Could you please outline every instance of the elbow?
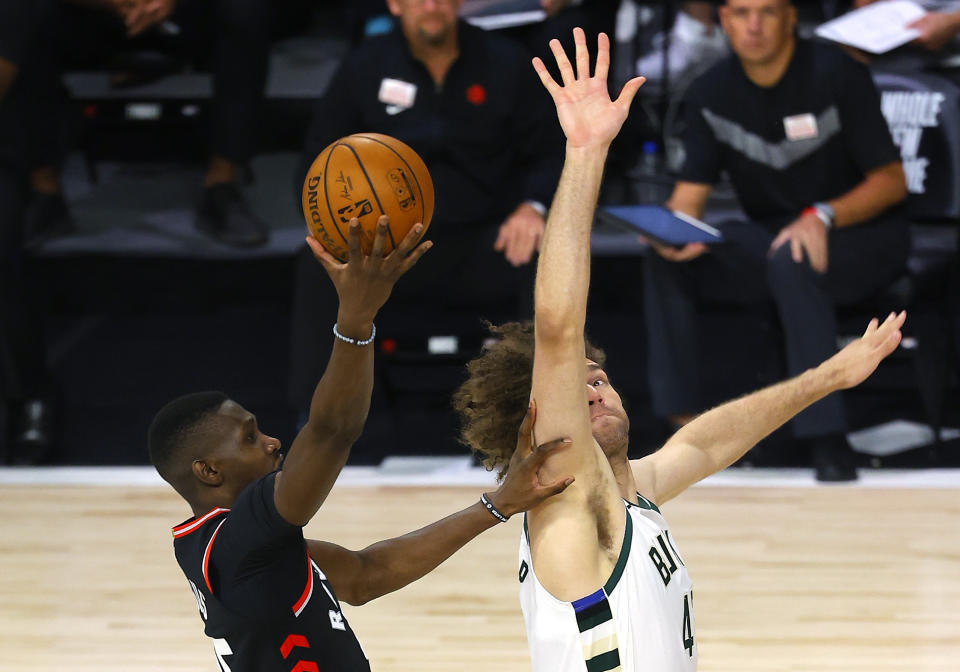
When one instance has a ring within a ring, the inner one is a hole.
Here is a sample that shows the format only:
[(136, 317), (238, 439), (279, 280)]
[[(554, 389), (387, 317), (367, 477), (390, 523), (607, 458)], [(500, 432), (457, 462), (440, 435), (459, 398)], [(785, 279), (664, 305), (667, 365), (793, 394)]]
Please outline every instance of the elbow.
[(538, 308), (535, 314), (535, 334), (537, 342), (541, 344), (555, 344), (559, 345), (572, 342), (583, 337), (583, 324), (577, 324), (570, 316), (562, 311), (545, 311)]
[(336, 450), (349, 451), (362, 434), (365, 421), (340, 423), (326, 422), (311, 420), (303, 429), (311, 432), (317, 443), (322, 443)]
[(889, 173), (889, 183), (887, 191), (892, 205), (898, 204), (907, 199), (908, 191), (905, 173), (901, 162), (896, 162), (891, 167)]

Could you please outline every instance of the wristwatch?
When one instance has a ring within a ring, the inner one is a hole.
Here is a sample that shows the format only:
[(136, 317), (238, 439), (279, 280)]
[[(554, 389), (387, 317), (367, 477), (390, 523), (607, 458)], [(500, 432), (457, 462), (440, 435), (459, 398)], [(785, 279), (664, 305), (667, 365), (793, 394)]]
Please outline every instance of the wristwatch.
[(823, 222), (825, 229), (830, 230), (835, 225), (835, 213), (833, 208), (826, 202), (816, 202), (811, 207), (815, 214)]

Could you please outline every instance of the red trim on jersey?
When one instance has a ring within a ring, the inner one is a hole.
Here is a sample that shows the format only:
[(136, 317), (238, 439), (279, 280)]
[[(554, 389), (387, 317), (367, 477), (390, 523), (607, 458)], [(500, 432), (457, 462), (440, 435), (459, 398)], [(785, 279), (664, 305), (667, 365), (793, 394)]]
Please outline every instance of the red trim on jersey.
[(219, 530), (226, 521), (224, 518), (218, 525), (211, 537), (204, 552), (202, 570), (206, 586), (211, 594), (213, 593), (208, 573), (208, 566), (213, 542), (216, 537)]
[(306, 556), (308, 575), (307, 584), (302, 594), (296, 603), (292, 607), (295, 616), (299, 616), (309, 601), (313, 591), (313, 571), (311, 559), (308, 552)]
[(216, 507), (201, 517), (190, 520), (173, 528), (173, 534), (174, 538), (179, 538), (193, 532), (210, 519), (221, 513), (229, 512), (231, 509)]
[(305, 636), (297, 634), (289, 634), (286, 638), (281, 646), (280, 652), (285, 660), (294, 648), (299, 647), (310, 648), (309, 642)]
[(319, 672), (319, 668), (317, 663), (313, 661), (305, 661), (303, 660), (298, 662), (296, 666), (290, 672)]

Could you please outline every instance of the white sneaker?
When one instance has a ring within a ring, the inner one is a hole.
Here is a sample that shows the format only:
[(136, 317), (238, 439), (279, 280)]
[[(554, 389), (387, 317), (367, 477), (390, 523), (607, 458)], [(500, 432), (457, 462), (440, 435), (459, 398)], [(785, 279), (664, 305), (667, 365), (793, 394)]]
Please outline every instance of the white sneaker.
[[(667, 61), (669, 78), (674, 81), (691, 72), (703, 72), (728, 53), (729, 49), (726, 38), (719, 26), (714, 26), (710, 33), (704, 24), (683, 12), (678, 12), (670, 34), (670, 42), (667, 51)], [(662, 48), (665, 38), (664, 33), (657, 33), (653, 39), (653, 49), (639, 58), (636, 65), (637, 73), (652, 81), (659, 81), (663, 79), (664, 61)]]

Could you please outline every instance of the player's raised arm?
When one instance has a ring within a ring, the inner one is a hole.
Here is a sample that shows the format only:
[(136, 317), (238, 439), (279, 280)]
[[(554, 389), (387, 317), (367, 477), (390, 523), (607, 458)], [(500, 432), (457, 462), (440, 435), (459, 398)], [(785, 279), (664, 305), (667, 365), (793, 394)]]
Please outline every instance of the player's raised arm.
[(361, 249), (360, 224), (355, 218), (349, 228), (350, 257), (348, 263), (339, 263), (311, 237), (307, 242), (335, 285), (340, 300), (336, 324), (338, 332), (327, 367), (313, 394), (307, 423), (295, 439), (276, 480), (275, 499), (278, 512), (289, 522), (300, 525), (306, 524), (322, 504), (345, 463), (352, 445), (360, 435), (369, 410), (373, 381), (373, 332), (374, 318), (389, 296), (397, 279), (414, 265), (430, 246), (429, 242), (416, 247), (423, 226), (417, 224), (393, 252), (384, 256), (388, 222), (381, 216), (370, 255), (365, 255)]
[[(611, 100), (606, 86), (610, 47), (606, 35), (599, 35), (596, 71), (591, 77), (585, 33), (580, 28), (574, 29), (576, 70), (556, 39), (550, 43), (562, 77), (562, 85), (555, 82), (539, 58), (532, 61), (541, 81), (553, 99), (566, 140), (565, 164), (551, 208), (539, 261), (535, 290), (535, 347), (532, 394), (538, 405), (537, 439), (541, 441), (567, 435), (573, 439), (573, 449), (551, 457), (543, 469), (547, 479), (570, 473), (575, 475), (578, 481), (561, 495), (530, 512), (531, 545), (538, 576), (548, 590), (561, 599), (577, 599), (596, 589), (604, 570), (600, 555), (613, 549), (598, 548), (597, 540), (605, 537), (608, 530), (598, 530), (598, 515), (617, 530), (613, 543), (618, 543), (624, 515), (611, 470), (592, 434), (588, 399), (584, 331), (590, 267), (590, 230), (608, 148), (626, 118), (632, 100), (643, 79), (637, 78), (627, 84), (616, 101)], [(609, 508), (609, 517), (596, 508)]]
[(862, 337), (854, 341), (818, 366), (790, 379), (717, 407), (699, 416), (676, 432), (659, 451), (642, 459), (630, 461), (639, 488), (648, 493), (659, 504), (671, 499), (696, 482), (731, 465), (761, 440), (807, 407), (831, 393), (856, 386), (870, 376), (884, 358), (891, 354), (899, 344), (906, 313), (890, 314), (882, 324), (876, 319), (871, 321)]

